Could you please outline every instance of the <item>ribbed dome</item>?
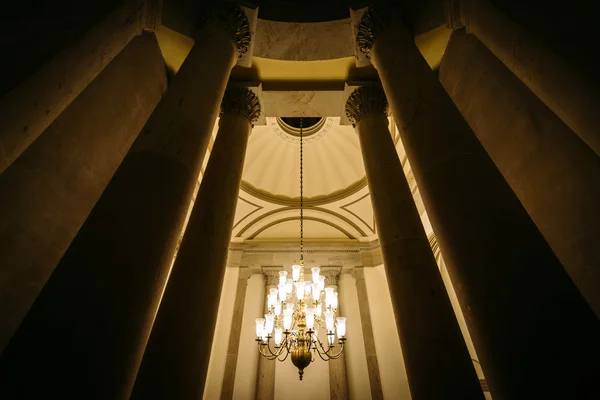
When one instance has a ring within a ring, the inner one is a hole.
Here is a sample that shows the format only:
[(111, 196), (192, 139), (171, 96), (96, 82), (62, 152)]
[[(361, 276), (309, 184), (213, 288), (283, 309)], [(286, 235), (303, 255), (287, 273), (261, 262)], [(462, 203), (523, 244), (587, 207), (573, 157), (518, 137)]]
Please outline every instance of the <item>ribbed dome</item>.
[[(319, 130), (304, 139), (304, 195), (306, 200), (318, 198), (336, 197), (359, 186), (365, 175), (360, 150), (358, 138), (352, 126), (339, 126), (339, 118), (328, 118)], [(282, 201), (299, 200), (299, 175), (300, 153), (299, 138), (292, 133), (288, 133), (276, 118), (268, 118), (266, 126), (255, 126), (250, 137), (243, 174), (242, 190), (251, 191), (254, 196), (274, 198)]]

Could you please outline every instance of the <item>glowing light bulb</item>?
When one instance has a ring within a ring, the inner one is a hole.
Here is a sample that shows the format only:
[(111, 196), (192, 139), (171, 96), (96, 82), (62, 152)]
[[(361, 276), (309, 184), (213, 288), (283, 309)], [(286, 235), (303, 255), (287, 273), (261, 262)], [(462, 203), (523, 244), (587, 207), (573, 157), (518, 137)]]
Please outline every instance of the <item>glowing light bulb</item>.
[(279, 296), (279, 301), (284, 303), (287, 295), (286, 286), (285, 284), (279, 284), (278, 288)]
[(299, 301), (303, 300), (304, 298), (305, 292), (304, 288), (305, 286), (305, 282), (301, 281), (300, 282), (296, 282), (296, 296)]
[(324, 312), (325, 316), (326, 328), (328, 332), (332, 332), (334, 329), (334, 315), (333, 311), (329, 310), (327, 310)]
[(323, 291), (325, 287), (325, 276), (320, 276), (319, 279), (319, 287), (320, 291)]
[(334, 344), (335, 339), (335, 335), (332, 333), (331, 333), (327, 335), (328, 341), (328, 342), (330, 346)]
[(275, 345), (278, 346), (281, 344), (282, 340), (282, 328), (275, 328), (275, 332), (274, 337)]
[(265, 319), (263, 318), (257, 318), (256, 320), (255, 318), (256, 328), (256, 335), (258, 338), (262, 337), (264, 333), (264, 329)]
[(291, 279), (287, 279), (285, 284), (286, 292), (289, 294), (291, 294), (293, 290), (293, 280)]
[(307, 307), (305, 313), (305, 318), (306, 326), (308, 330), (313, 330), (315, 321), (314, 308), (311, 308)]
[(333, 310), (337, 309), (338, 305), (338, 293), (333, 291), (331, 301), (331, 306)]
[(264, 336), (268, 336), (269, 335), (273, 332), (274, 324), (274, 319), (275, 315), (273, 314), (266, 314), (265, 317), (265, 321)]
[(318, 303), (315, 308), (315, 316), (320, 317), (321, 317), (322, 313), (322, 303)]
[(313, 283), (317, 283), (319, 282), (320, 274), (319, 276), (320, 270), (320, 268), (318, 267), (314, 267), (311, 269), (312, 273), (312, 277)]
[(344, 317), (339, 317), (335, 320), (337, 320), (337, 334), (338, 338), (341, 338), (345, 336), (346, 332), (346, 318)]
[(283, 325), (284, 329), (287, 330), (291, 329), (292, 323), (292, 316), (293, 310), (287, 308), (282, 312), (284, 312)]
[(325, 293), (325, 298), (326, 308), (330, 308), (332, 304), (332, 300), (333, 296), (334, 288), (329, 287), (324, 289)]
[(319, 283), (317, 282), (313, 282), (310, 286), (312, 289), (312, 296), (314, 301), (318, 301), (320, 298), (320, 294)]
[(294, 282), (295, 282), (299, 281), (301, 273), (301, 270), (304, 268), (300, 265), (292, 265), (292, 278)]
[(274, 307), (274, 313), (276, 316), (280, 316), (281, 315), (282, 307), (280, 302), (277, 302)]
[(284, 284), (286, 283), (287, 271), (280, 271), (279, 274), (279, 285)]

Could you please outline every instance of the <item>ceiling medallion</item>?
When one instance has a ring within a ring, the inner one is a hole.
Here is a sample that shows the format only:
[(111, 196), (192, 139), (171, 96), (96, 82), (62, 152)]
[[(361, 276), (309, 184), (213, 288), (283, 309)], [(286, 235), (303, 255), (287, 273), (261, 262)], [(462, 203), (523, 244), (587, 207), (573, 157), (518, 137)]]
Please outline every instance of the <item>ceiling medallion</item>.
[[(278, 117), (267, 117), (266, 122), (273, 132), (281, 139), (289, 143), (297, 145), (300, 145), (299, 129), (287, 124)], [(339, 124), (339, 117), (327, 117), (322, 119), (306, 131), (303, 132), (303, 138), (302, 140), (303, 144), (311, 144), (323, 138), (331, 129), (336, 123)]]

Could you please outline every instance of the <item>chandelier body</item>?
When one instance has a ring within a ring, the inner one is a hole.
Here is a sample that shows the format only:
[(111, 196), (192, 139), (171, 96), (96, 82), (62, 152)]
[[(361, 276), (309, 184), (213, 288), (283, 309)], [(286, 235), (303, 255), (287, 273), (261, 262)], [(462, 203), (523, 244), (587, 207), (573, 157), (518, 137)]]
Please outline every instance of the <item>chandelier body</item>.
[[(311, 268), (313, 282), (304, 280), (303, 247), (303, 159), (302, 118), (300, 124), (300, 264), (292, 266), (292, 278), (287, 278), (288, 271), (279, 271), (279, 284), (277, 288), (272, 288), (267, 295), (268, 310), (264, 317), (256, 319), (256, 338), (259, 353), (268, 360), (285, 361), (290, 354), (292, 363), (298, 368), (300, 381), (303, 377), (304, 370), (318, 356), (325, 361), (339, 358), (343, 352), (346, 339), (346, 317), (336, 317), (338, 305), (338, 293), (331, 287), (325, 288), (325, 277), (320, 275), (320, 267)], [(319, 337), (319, 329), (326, 334), (328, 344), (324, 345)], [(336, 329), (338, 338), (339, 350), (336, 349), (335, 343)]]

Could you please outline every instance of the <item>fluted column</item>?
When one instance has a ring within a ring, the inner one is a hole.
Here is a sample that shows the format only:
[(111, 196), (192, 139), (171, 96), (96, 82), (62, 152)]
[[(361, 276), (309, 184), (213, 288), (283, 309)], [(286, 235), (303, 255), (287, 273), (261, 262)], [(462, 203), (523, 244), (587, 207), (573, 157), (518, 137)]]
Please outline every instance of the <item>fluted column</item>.
[[(341, 357), (337, 359), (332, 359), (327, 362), (329, 371), (330, 395), (330, 399), (335, 400), (342, 400), (349, 399), (349, 395), (347, 378), (345, 354), (343, 353)], [(341, 267), (321, 267), (320, 274), (325, 277), (325, 287), (333, 287), (337, 293), (338, 291), (338, 284), (341, 271)], [(338, 304), (337, 315), (343, 315), (343, 313), (340, 305)]]
[(212, 3), (201, 13), (195, 44), (164, 96), (87, 219), (0, 359), (0, 387), (21, 391), (31, 397), (63, 396), (76, 393), (80, 397), (114, 399), (128, 398), (156, 312), (186, 215), (231, 69), (239, 55), (247, 49), (250, 38), (247, 20), (240, 8), (229, 3)]
[(346, 103), (346, 114), (353, 123), (358, 134), (384, 261), (411, 393), (413, 399), (482, 399), (483, 395), (467, 349), (446, 292), (391, 136), (386, 115), (387, 102), (383, 91), (378, 86), (356, 88)]
[[(362, 19), (357, 40), (362, 51), (369, 57), (377, 69), (397, 123), (402, 141), (454, 284), (490, 389), (494, 398), (573, 397), (574, 393), (594, 393), (598, 390), (595, 383), (600, 379), (600, 365), (590, 365), (589, 360), (600, 357), (600, 324), (531, 220), (421, 55), (395, 9), (383, 6), (369, 9)], [(536, 381), (554, 382), (544, 388), (530, 383)], [(399, 176), (396, 181), (405, 180)]]
[(154, 35), (145, 34), (132, 40), (114, 60), (46, 130), (43, 136), (28, 148), (0, 177), (0, 307), (0, 351), (4, 348), (24, 317), (90, 212), (164, 93), (167, 85), (166, 66)]
[[(132, 38), (141, 33), (142, 27), (141, 23), (143, 0), (127, 0), (94, 23), (90, 23), (85, 33), (69, 44), (72, 35), (57, 35), (56, 40), (66, 42), (60, 50), (51, 56), (49, 61), (42, 63), (40, 68), (0, 98), (0, 175), (4, 172), (20, 154), (44, 132), (48, 127), (95, 78), (128, 43)], [(97, 19), (98, 5), (91, 5), (87, 14), (84, 18), (93, 21)], [(7, 56), (15, 63), (22, 58), (30, 60), (20, 54), (30, 50), (29, 48), (14, 49), (19, 54), (14, 58)], [(11, 34), (17, 37), (29, 35), (18, 31)], [(28, 66), (22, 66), (21, 70), (28, 70)], [(26, 22), (24, 26), (31, 29)]]
[(229, 400), (233, 399), (233, 390), (235, 381), (242, 324), (248, 281), (251, 275), (248, 267), (240, 267), (237, 287), (235, 296), (232, 320), (225, 364), (223, 379), (221, 389), (221, 400)]
[(223, 100), (218, 132), (187, 227), (153, 326), (131, 399), (163, 398), (168, 399), (196, 399), (203, 393), (226, 264), (248, 139), (252, 128), (252, 123), (260, 115), (260, 105), (255, 94), (246, 88), (227, 89)]
[(587, 77), (559, 56), (547, 45), (539, 41), (525, 29), (519, 26), (505, 14), (493, 6), (489, 0), (453, 0), (450, 26), (455, 27), (464, 26), (468, 31), (474, 34), (533, 92), (589, 146), (593, 149), (596, 154), (600, 154), (600, 87), (596, 77)]
[[(277, 360), (268, 360), (259, 355), (258, 368), (255, 400), (274, 400), (275, 378), (275, 369), (278, 362)], [(279, 281), (279, 272), (283, 269), (280, 267), (263, 267), (262, 271), (265, 278), (265, 293), (268, 294), (271, 288), (276, 288)], [(265, 295), (264, 313), (267, 313), (268, 309), (268, 303)]]

